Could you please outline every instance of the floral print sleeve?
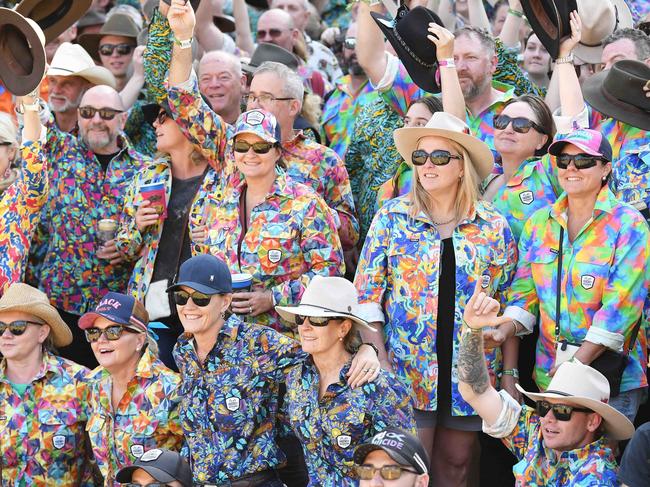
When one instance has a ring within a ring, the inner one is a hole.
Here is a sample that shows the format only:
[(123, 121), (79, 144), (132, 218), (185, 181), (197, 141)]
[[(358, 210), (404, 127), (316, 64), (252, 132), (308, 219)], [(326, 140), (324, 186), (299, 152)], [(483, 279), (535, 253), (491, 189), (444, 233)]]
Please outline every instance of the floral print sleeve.
[(167, 77), (167, 73), (169, 69), (173, 44), (171, 30), (167, 20), (156, 7), (149, 27), (147, 43), (143, 58), (144, 60), (144, 67), (145, 81), (149, 95), (155, 102), (161, 104), (167, 100), (167, 92), (164, 81)]

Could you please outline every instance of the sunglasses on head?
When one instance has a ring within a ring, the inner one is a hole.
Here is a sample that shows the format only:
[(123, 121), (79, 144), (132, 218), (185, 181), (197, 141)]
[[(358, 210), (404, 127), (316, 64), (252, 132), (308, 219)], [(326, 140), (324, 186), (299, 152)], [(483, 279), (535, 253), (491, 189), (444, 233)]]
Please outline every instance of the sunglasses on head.
[(107, 340), (112, 341), (116, 341), (122, 336), (124, 332), (134, 333), (138, 333), (138, 332), (128, 327), (121, 325), (111, 325), (104, 329), (102, 329), (95, 327), (89, 328), (85, 330), (85, 335), (88, 342), (91, 343), (97, 342), (104, 333)]
[(559, 421), (570, 421), (573, 412), (581, 412), (590, 413), (594, 412), (591, 410), (563, 404), (552, 404), (547, 401), (544, 400), (540, 401), (536, 401), (536, 412), (541, 417), (545, 417), (551, 409), (555, 418)]
[(252, 144), (246, 141), (242, 140), (236, 140), (233, 145), (234, 151), (240, 153), (247, 153), (251, 147), (256, 154), (266, 154), (277, 144), (265, 141), (261, 142), (256, 142)]
[(271, 39), (276, 39), (280, 37), (284, 31), (280, 29), (275, 29), (273, 28), (268, 30), (258, 30), (257, 33), (257, 38), (259, 39), (263, 39), (267, 37), (267, 34)]
[(204, 307), (208, 306), (211, 300), (212, 296), (196, 291), (192, 293), (182, 290), (178, 290), (173, 293), (173, 296), (175, 304), (183, 306), (187, 304), (188, 300), (191, 298), (194, 304), (199, 307)]
[(599, 157), (586, 154), (578, 154), (574, 155), (568, 154), (561, 154), (556, 157), (556, 163), (558, 168), (563, 169), (567, 169), (570, 163), (573, 162), (576, 169), (587, 169), (596, 166), (599, 161), (605, 161)]
[(348, 37), (350, 38), (345, 38), (343, 45), (346, 49), (353, 50), (354, 50), (356, 46), (357, 40), (356, 38)]
[(19, 336), (23, 334), (26, 330), (27, 326), (31, 324), (41, 326), (45, 324), (26, 320), (18, 320), (10, 323), (0, 322), (0, 335), (3, 335), (7, 328), (13, 336)]
[(102, 108), (97, 108), (89, 106), (84, 106), (78, 108), (79, 115), (85, 119), (92, 119), (96, 113), (99, 113), (101, 119), (106, 121), (113, 120), (116, 115), (124, 111), (106, 107)]
[(135, 46), (131, 44), (122, 43), (120, 44), (103, 44), (99, 46), (98, 51), (101, 55), (110, 56), (116, 51), (118, 55), (122, 56), (130, 54), (134, 50)]
[(544, 133), (544, 130), (535, 122), (525, 117), (511, 117), (502, 114), (494, 117), (493, 122), (494, 128), (500, 130), (505, 130), (512, 121), (512, 127), (515, 132), (524, 134), (529, 132), (532, 127), (539, 133)]
[(396, 480), (400, 478), (403, 472), (411, 473), (417, 475), (417, 472), (397, 465), (388, 465), (378, 468), (371, 465), (355, 465), (356, 472), (360, 479), (365, 480), (371, 480), (374, 478), (375, 472), (379, 471), (382, 479), (387, 480)]
[(447, 165), (451, 159), (455, 159), (462, 160), (462, 156), (452, 154), (448, 151), (442, 150), (435, 150), (430, 153), (422, 149), (418, 149), (412, 152), (412, 163), (416, 166), (424, 166), (429, 158), (433, 165), (440, 166)]
[(315, 317), (309, 316), (295, 315), (295, 321), (296, 325), (303, 325), (307, 318), (312, 326), (320, 327), (324, 327), (328, 326), (329, 322), (333, 320), (343, 320), (346, 318), (338, 317)]

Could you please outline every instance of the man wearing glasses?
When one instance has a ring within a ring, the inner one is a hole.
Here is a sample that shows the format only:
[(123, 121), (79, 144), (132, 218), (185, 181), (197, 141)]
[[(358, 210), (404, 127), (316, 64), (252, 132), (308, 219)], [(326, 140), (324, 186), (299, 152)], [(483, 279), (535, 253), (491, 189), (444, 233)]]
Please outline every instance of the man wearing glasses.
[(464, 324), (459, 348), (458, 369), (459, 389), (463, 397), (479, 414), (483, 420), (483, 432), (500, 439), (520, 461), (512, 468), (518, 485), (618, 485), (616, 460), (608, 444), (609, 440), (622, 440), (631, 438), (635, 427), (625, 416), (609, 405), (610, 388), (607, 379), (598, 371), (574, 359), (560, 364), (546, 391), (539, 393), (527, 392), (516, 383), (516, 388), (535, 403), (535, 408), (519, 404), (504, 390), (497, 392), (490, 382), (484, 358), (482, 329), (499, 325), (510, 318), (497, 315), (500, 303), (481, 292), (479, 284), (464, 311)]

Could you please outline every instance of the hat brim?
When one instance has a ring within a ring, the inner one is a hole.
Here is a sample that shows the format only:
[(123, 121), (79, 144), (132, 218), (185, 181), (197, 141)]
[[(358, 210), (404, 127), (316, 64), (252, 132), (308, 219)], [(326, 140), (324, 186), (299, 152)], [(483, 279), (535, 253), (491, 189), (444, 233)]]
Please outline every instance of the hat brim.
[(143, 470), (146, 472), (158, 482), (168, 483), (170, 482), (177, 481), (177, 479), (166, 472), (154, 466), (149, 466), (131, 465), (123, 468), (117, 473), (115, 480), (120, 483), (126, 483), (131, 482), (133, 473), (139, 469)]
[(72, 341), (72, 334), (70, 329), (61, 317), (56, 309), (51, 305), (38, 302), (31, 304), (18, 304), (14, 305), (0, 306), (0, 312), (16, 311), (30, 314), (39, 318), (50, 327), (53, 344), (57, 347), (61, 347), (69, 345)]
[(566, 139), (559, 139), (551, 144), (548, 149), (548, 153), (553, 156), (559, 156), (564, 146), (568, 144), (575, 146), (585, 153), (594, 156), (598, 156), (602, 157), (604, 155), (597, 151), (579, 142)]
[(571, 405), (582, 406), (593, 411), (598, 414), (603, 418), (605, 432), (610, 439), (617, 440), (622, 440), (629, 439), (634, 433), (634, 426), (627, 417), (609, 405), (597, 400), (581, 396), (569, 396), (552, 392), (536, 393), (525, 391), (517, 382), (515, 385), (519, 391), (533, 401), (548, 399), (557, 399)]
[(250, 130), (243, 130), (238, 132), (237, 132), (232, 135), (232, 139), (234, 140), (234, 138), (240, 135), (245, 134), (249, 134), (257, 136), (264, 140), (264, 141), (272, 143), (277, 143), (279, 142), (275, 137), (262, 135), (257, 132)]
[(22, 15), (31, 18), (39, 24), (43, 30), (47, 43), (55, 39), (78, 20), (83, 17), (91, 6), (93, 0), (63, 0), (57, 3), (50, 0), (24, 0), (16, 6), (15, 10)]
[[(549, 53), (552, 59), (556, 59), (559, 55), (559, 48), (561, 40), (568, 35), (570, 35), (569, 12), (577, 7), (575, 0), (574, 0), (566, 8), (566, 10), (562, 9), (562, 14), (566, 13), (566, 18), (562, 19), (563, 25), (559, 25), (556, 19), (550, 17), (541, 2), (529, 1), (522, 1), (521, 5), (525, 15), (533, 31), (537, 36), (541, 43)], [(559, 13), (556, 0), (547, 0), (546, 5), (553, 5), (553, 9)], [(565, 33), (564, 29), (569, 29)]]
[(213, 21), (217, 28), (224, 33), (230, 33), (235, 32), (236, 28), (235, 20), (232, 16), (226, 15), (221, 15), (219, 16), (213, 16)]
[(429, 136), (436, 136), (448, 139), (454, 141), (463, 147), (469, 155), (476, 171), (481, 181), (493, 172), (494, 164), (494, 156), (488, 145), (472, 135), (448, 130), (422, 127), (406, 127), (395, 130), (393, 135), (396, 147), (399, 153), (409, 166), (413, 167), (411, 159), (412, 153), (417, 147), (418, 142), (421, 138)]
[(169, 107), (162, 106), (156, 103), (144, 105), (141, 108), (145, 122), (152, 126), (155, 120), (156, 120), (161, 109), (164, 110), (169, 118), (173, 118)]
[[(650, 112), (641, 109), (620, 100), (616, 100), (603, 89), (605, 79), (609, 71), (602, 71), (586, 79), (582, 88), (584, 97), (588, 104), (598, 111), (610, 117), (614, 118), (634, 127), (646, 130), (650, 130)], [(638, 96), (644, 96), (642, 91)]]
[(199, 292), (210, 296), (220, 294), (224, 294), (221, 290), (217, 290), (209, 287), (202, 284), (191, 281), (183, 281), (174, 284), (170, 286), (166, 289), (167, 292), (171, 292), (179, 289), (183, 286), (187, 287)]
[(349, 313), (330, 311), (325, 310), (319, 307), (315, 307), (308, 304), (302, 304), (295, 306), (276, 306), (275, 308), (279, 315), (286, 321), (293, 323), (296, 315), (299, 315), (311, 317), (326, 317), (336, 318), (341, 317), (346, 318), (363, 327), (370, 331), (376, 332), (378, 330), (372, 326), (365, 320), (353, 314)]
[(106, 85), (116, 89), (116, 80), (109, 70), (100, 66), (93, 66), (77, 72), (73, 72), (65, 68), (53, 67), (51, 66), (47, 72), (47, 76), (77, 76), (85, 79), (92, 84), (97, 85)]
[(355, 449), (353, 457), (354, 462), (358, 465), (362, 465), (366, 457), (373, 451), (382, 450), (390, 457), (400, 465), (407, 466), (411, 466), (419, 470), (421, 470), (416, 466), (412, 465), (411, 461), (405, 457), (399, 452), (385, 446), (375, 445), (371, 443), (367, 443), (359, 446)]
[(109, 313), (88, 312), (81, 316), (78, 322), (78, 325), (80, 329), (84, 330), (92, 327), (94, 323), (98, 318), (102, 317), (110, 321), (118, 324), (123, 325), (140, 333), (142, 333), (146, 330), (139, 329), (127, 320), (122, 319), (116, 316)]

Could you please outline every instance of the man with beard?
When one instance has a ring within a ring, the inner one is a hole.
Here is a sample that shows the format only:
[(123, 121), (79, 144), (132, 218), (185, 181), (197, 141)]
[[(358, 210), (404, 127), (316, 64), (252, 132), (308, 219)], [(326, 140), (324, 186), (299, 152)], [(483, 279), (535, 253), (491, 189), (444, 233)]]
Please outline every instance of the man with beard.
[[(107, 291), (124, 292), (132, 269), (117, 251), (113, 239), (102, 243), (98, 237), (98, 224), (100, 220), (109, 219), (119, 222), (127, 189), (134, 176), (149, 160), (134, 150), (122, 132), (127, 116), (119, 94), (111, 87), (102, 85), (89, 88), (81, 97), (75, 110), (78, 115), (78, 137), (58, 129), (50, 116), (46, 142), (44, 146), (49, 164), (50, 190), (41, 217), (40, 240), (38, 254), (32, 257), (39, 262), (32, 270), (33, 277), (47, 294), (73, 332), (73, 343), (60, 350), (62, 356), (89, 367), (96, 366), (95, 358), (81, 330), (76, 326), (79, 316), (94, 308), (99, 297)], [(73, 95), (67, 94), (66, 101), (75, 100)], [(64, 106), (64, 101), (55, 106)]]
[(332, 148), (340, 157), (344, 159), (358, 113), (362, 107), (377, 98), (378, 94), (368, 82), (368, 77), (358, 62), (355, 50), (356, 43), (357, 23), (352, 23), (349, 27), (345, 37), (342, 55), (348, 74), (340, 78), (336, 81), (334, 90), (327, 95), (323, 110), (322, 124), (326, 139), (325, 144)]

